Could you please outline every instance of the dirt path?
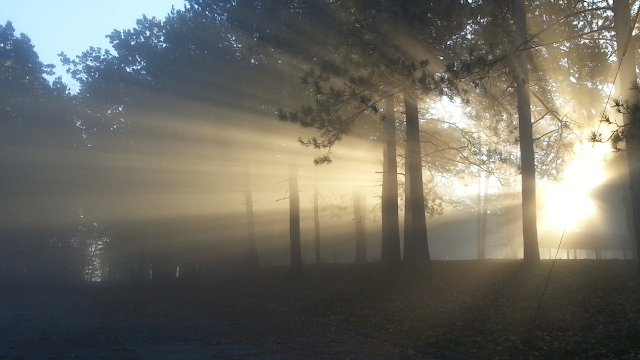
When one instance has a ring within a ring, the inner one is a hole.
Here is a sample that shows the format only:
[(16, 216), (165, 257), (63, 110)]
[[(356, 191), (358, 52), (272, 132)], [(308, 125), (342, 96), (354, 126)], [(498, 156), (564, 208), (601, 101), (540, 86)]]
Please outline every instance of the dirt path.
[(0, 292), (0, 359), (264, 359), (431, 359), (400, 347), (360, 336), (355, 333), (237, 298), (215, 294), (204, 294), (200, 296), (189, 296), (177, 291), (106, 289), (80, 289), (26, 288), (22, 287)]

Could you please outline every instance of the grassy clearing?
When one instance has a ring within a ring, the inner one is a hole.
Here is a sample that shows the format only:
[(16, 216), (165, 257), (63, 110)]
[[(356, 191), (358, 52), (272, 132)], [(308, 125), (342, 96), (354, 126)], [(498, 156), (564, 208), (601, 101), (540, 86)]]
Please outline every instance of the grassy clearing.
[(401, 269), (390, 271), (377, 264), (355, 265), (309, 265), (302, 276), (291, 276), (287, 268), (265, 269), (258, 274), (230, 282), (230, 288), (246, 297), (264, 301), (397, 340), (408, 341), (422, 347), (446, 351), (479, 359), (611, 359), (640, 357), (640, 273), (635, 262), (619, 260), (558, 260), (553, 268), (544, 299), (540, 302), (553, 262), (544, 260), (539, 266), (527, 267), (520, 261), (489, 260), (485, 261), (434, 261), (432, 267), (432, 275), (425, 279), (414, 278), (409, 271)]

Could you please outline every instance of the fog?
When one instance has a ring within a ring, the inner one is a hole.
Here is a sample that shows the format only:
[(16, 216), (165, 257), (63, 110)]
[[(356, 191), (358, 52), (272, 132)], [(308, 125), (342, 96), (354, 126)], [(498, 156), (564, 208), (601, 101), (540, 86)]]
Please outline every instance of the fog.
[[(52, 281), (80, 275), (86, 281), (133, 281), (135, 264), (144, 262), (145, 278), (199, 276), (236, 272), (245, 267), (249, 233), (245, 199), (246, 184), (250, 180), (257, 251), (260, 267), (287, 266), (290, 262), (289, 171), (292, 163), (296, 164), (299, 190), (302, 260), (304, 264), (316, 264), (314, 225), (314, 191), (318, 190), (319, 206), (320, 258), (323, 263), (353, 263), (356, 255), (356, 237), (353, 195), (358, 190), (365, 194), (366, 259), (371, 262), (380, 261), (382, 157), (381, 121), (371, 121), (366, 136), (346, 138), (332, 148), (332, 164), (314, 165), (312, 160), (325, 152), (301, 147), (294, 139), (311, 137), (316, 133), (260, 114), (242, 112), (229, 108), (188, 104), (190, 115), (167, 113), (141, 116), (135, 119), (135, 132), (105, 139), (98, 138), (80, 151), (53, 152), (47, 147), (12, 148), (2, 160), (21, 176), (11, 185), (16, 191), (5, 197), (2, 209), (4, 242), (2, 270), (5, 279), (45, 279)], [(568, 227), (544, 227), (549, 204), (541, 200), (539, 237), (541, 258), (633, 258), (633, 250), (627, 230), (623, 199), (626, 184), (613, 175), (586, 194), (595, 203), (594, 210)], [(426, 219), (429, 248), (432, 260), (464, 260), (477, 258), (479, 233), (477, 199), (478, 186), (472, 183), (463, 184), (455, 177), (447, 177), (451, 182), (432, 186), (429, 200), (442, 205)], [(520, 205), (517, 189), (491, 182), (489, 189), (485, 258), (522, 258)], [(605, 165), (608, 173), (614, 174), (622, 155), (611, 155)], [(402, 230), (404, 209), (400, 205), (400, 225)]]
[[(398, 193), (392, 197), (398, 211), (399, 247), (404, 254), (405, 212), (417, 204), (404, 186), (410, 166), (409, 105), (417, 106), (422, 183), (418, 204), (424, 203), (426, 222), (427, 260), (514, 259), (523, 258), (522, 169), (516, 88), (511, 75), (512, 33), (494, 25), (496, 21), (514, 22), (509, 14), (475, 12), (480, 4), (468, 4), (467, 20), (430, 12), (441, 20), (421, 24), (409, 16), (412, 29), (401, 29), (391, 18), (365, 5), (353, 8), (372, 16), (352, 19), (363, 22), (354, 28), (340, 6), (280, 9), (290, 17), (280, 25), (269, 21), (269, 7), (248, 17), (246, 9), (191, 2), (182, 10), (175, 10), (164, 20), (143, 18), (130, 30), (115, 31), (109, 36), (114, 54), (92, 48), (77, 56), (61, 57), (81, 89), (73, 94), (62, 83), (45, 80), (46, 70), (27, 39), (15, 35), (9, 23), (2, 28), (5, 49), (22, 46), (28, 56), (9, 60), (36, 73), (26, 75), (14, 69), (5, 79), (7, 100), (2, 114), (0, 234), (0, 275), (3, 280), (29, 279), (127, 282), (228, 273), (257, 267), (288, 266), (297, 258), (298, 224), (302, 264), (383, 261), (383, 174), (392, 171), (383, 167), (389, 143), (382, 125), (393, 116)], [(635, 257), (629, 230), (631, 206), (625, 152), (612, 152), (606, 137), (617, 132), (611, 121), (603, 126), (601, 113), (622, 124), (611, 97), (623, 89), (614, 73), (617, 58), (605, 20), (581, 18), (566, 26), (546, 23), (544, 19), (561, 18), (560, 10), (540, 6), (530, 12), (530, 32), (537, 34), (529, 55), (536, 173), (538, 246), (541, 258), (598, 259)], [(574, 33), (589, 23), (600, 38), (576, 40)], [(594, 131), (600, 135), (601, 143), (587, 141)]]

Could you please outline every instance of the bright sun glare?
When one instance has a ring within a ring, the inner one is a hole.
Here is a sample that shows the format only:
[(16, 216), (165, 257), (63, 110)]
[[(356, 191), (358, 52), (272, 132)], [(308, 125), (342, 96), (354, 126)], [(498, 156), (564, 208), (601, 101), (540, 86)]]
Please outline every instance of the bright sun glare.
[(605, 174), (602, 168), (604, 154), (608, 152), (608, 148), (601, 149), (590, 145), (588, 149), (584, 149), (585, 153), (582, 158), (570, 164), (565, 172), (565, 179), (563, 183), (550, 185), (545, 192), (545, 201), (547, 205), (547, 212), (545, 218), (546, 225), (550, 226), (553, 230), (575, 230), (576, 225), (587, 216), (594, 212), (595, 206), (587, 192), (605, 180)]

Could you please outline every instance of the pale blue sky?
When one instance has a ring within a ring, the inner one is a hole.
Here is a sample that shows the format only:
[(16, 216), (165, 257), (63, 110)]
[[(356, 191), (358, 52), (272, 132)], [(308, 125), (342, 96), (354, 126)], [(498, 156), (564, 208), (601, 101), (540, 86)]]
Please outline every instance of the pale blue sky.
[(66, 74), (66, 69), (60, 64), (57, 54), (64, 52), (72, 58), (91, 46), (111, 49), (108, 40), (104, 37), (115, 29), (121, 30), (135, 27), (135, 21), (144, 14), (150, 17), (154, 16), (163, 19), (170, 12), (172, 5), (179, 9), (183, 8), (185, 0), (111, 0), (107, 1), (89, 0), (0, 0), (0, 22), (3, 26), (7, 20), (11, 20), (17, 34), (24, 33), (29, 36), (43, 63), (56, 65), (56, 76), (63, 76), (63, 80), (75, 91), (77, 87)]

